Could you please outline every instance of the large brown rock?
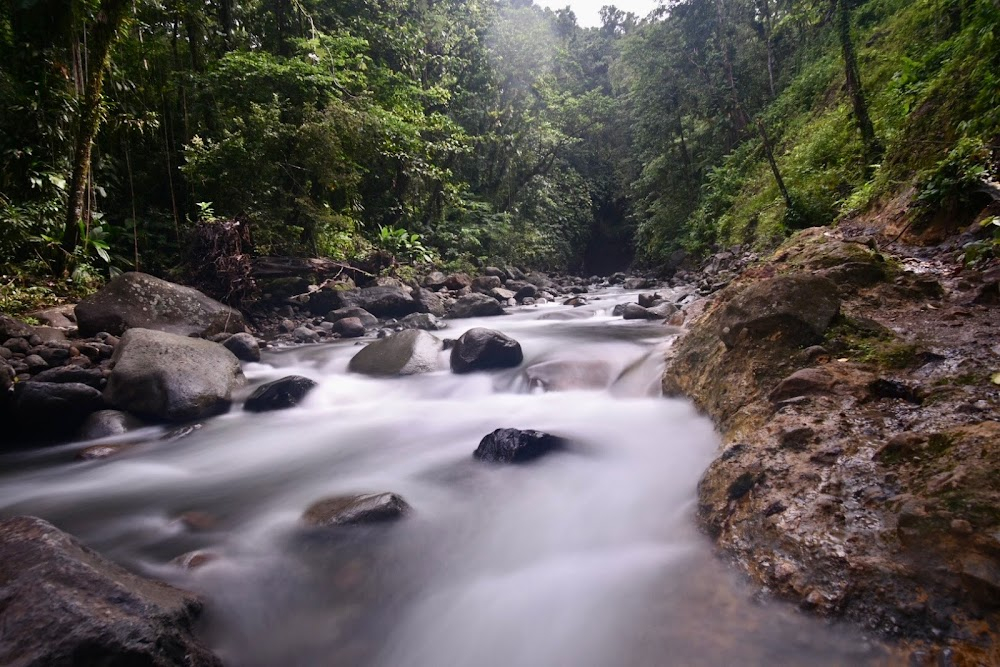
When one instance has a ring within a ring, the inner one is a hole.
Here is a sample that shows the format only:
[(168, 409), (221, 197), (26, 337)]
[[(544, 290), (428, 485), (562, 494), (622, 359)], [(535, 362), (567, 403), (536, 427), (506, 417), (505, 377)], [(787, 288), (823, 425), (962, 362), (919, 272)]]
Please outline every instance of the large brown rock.
[(74, 667), (95, 666), (118, 667), (221, 667), (222, 663), (194, 638), (191, 630), (203, 607), (194, 595), (162, 583), (139, 577), (114, 564), (45, 521), (32, 517), (14, 517), (0, 522), (0, 664), (21, 667)]
[(74, 310), (81, 336), (91, 336), (103, 331), (118, 335), (131, 328), (140, 328), (164, 331), (184, 336), (197, 335), (206, 337), (225, 332), (234, 333), (245, 331), (245, 324), (242, 314), (192, 288), (179, 285), (139, 272), (128, 272), (115, 277), (102, 289), (79, 303)]

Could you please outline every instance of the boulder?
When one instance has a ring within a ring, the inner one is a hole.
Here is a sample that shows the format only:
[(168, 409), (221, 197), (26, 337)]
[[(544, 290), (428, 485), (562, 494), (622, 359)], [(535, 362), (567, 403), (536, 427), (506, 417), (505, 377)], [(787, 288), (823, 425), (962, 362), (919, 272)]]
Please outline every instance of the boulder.
[(769, 400), (774, 403), (805, 395), (826, 393), (831, 392), (835, 384), (835, 379), (829, 372), (821, 368), (805, 368), (797, 371), (780, 381), (772, 390), (769, 395)]
[(2, 401), (5, 396), (13, 387), (16, 374), (13, 368), (6, 361), (0, 360), (0, 401)]
[(242, 332), (231, 336), (222, 343), (224, 347), (234, 354), (240, 361), (256, 362), (260, 361), (260, 350), (258, 341), (249, 333)]
[(472, 288), (474, 291), (486, 294), (490, 294), (491, 290), (502, 287), (502, 282), (500, 278), (495, 276), (477, 276), (472, 283)]
[(494, 316), (501, 315), (504, 313), (502, 305), (496, 299), (486, 295), (477, 293), (473, 293), (464, 296), (458, 299), (451, 307), (448, 311), (447, 317), (454, 319), (464, 318)]
[(310, 526), (322, 527), (378, 523), (397, 520), (409, 514), (412, 508), (402, 497), (394, 493), (371, 494), (340, 496), (322, 499), (309, 507), (303, 515), (303, 521)]
[(64, 305), (33, 311), (30, 315), (47, 327), (62, 329), (67, 329), (76, 327), (76, 323), (73, 305)]
[(505, 288), (497, 287), (490, 290), (489, 294), (495, 298), (498, 302), (505, 303), (515, 298), (515, 292)]
[(10, 316), (0, 313), (0, 339), (5, 341), (12, 338), (29, 338), (33, 333), (32, 327)]
[(675, 313), (678, 311), (678, 307), (671, 303), (661, 303), (647, 308), (648, 311), (656, 315), (660, 319), (668, 319)]
[(0, 626), (3, 630), (0, 646), (0, 664), (29, 667), (86, 665), (164, 667), (220, 667), (223, 663), (198, 642), (191, 631), (203, 608), (196, 596), (168, 585), (132, 574), (79, 543), (76, 539), (38, 518), (21, 516), (0, 521)]
[(355, 338), (364, 336), (366, 331), (365, 326), (360, 318), (354, 317), (347, 317), (338, 320), (333, 323), (333, 331), (337, 333), (344, 338)]
[(472, 279), (465, 273), (457, 273), (447, 276), (442, 285), (450, 290), (460, 290), (467, 287), (471, 287), (472, 283)]
[(142, 422), (129, 414), (118, 410), (100, 410), (88, 416), (76, 435), (81, 439), (90, 440), (121, 435), (134, 428), (142, 426)]
[(429, 331), (439, 330), (445, 328), (446, 324), (438, 320), (437, 317), (429, 313), (413, 313), (403, 318), (400, 323), (404, 329), (419, 329)]
[(448, 278), (445, 274), (439, 271), (433, 271), (426, 276), (422, 281), (422, 285), (434, 289), (438, 289), (444, 286)]
[(665, 319), (658, 314), (635, 303), (624, 304), (622, 311), (623, 320), (652, 320)]
[(502, 463), (522, 463), (536, 459), (551, 451), (562, 449), (568, 444), (563, 438), (535, 430), (522, 430), (510, 428), (496, 430), (483, 438), (474, 453), (474, 458), (487, 462)]
[(30, 439), (56, 437), (67, 437), (73, 434), (90, 414), (105, 407), (105, 403), (100, 390), (87, 385), (78, 383), (29, 382), (18, 382), (14, 387), (13, 402), (14, 417), (16, 424), (15, 430)]
[(835, 284), (827, 278), (801, 273), (766, 279), (748, 287), (727, 302), (718, 319), (718, 334), (728, 348), (732, 349), (741, 333), (756, 341), (779, 333), (787, 344), (803, 346), (820, 342), (824, 334), (840, 311), (840, 302)]
[(340, 292), (340, 308), (358, 307), (378, 317), (397, 317), (418, 311), (418, 305), (408, 291), (398, 286), (377, 286)]
[(638, 304), (645, 308), (649, 308), (658, 305), (664, 301), (663, 297), (657, 293), (650, 294), (640, 294), (638, 297)]
[(348, 307), (340, 308), (328, 312), (325, 317), (326, 321), (335, 323), (339, 320), (347, 318), (358, 318), (365, 328), (378, 326), (378, 320), (373, 314), (362, 308), (354, 306)]
[(191, 288), (177, 285), (140, 272), (128, 272), (114, 278), (98, 292), (80, 302), (74, 310), (81, 336), (92, 336), (102, 331), (117, 335), (132, 327), (163, 331), (184, 336), (195, 335), (207, 337), (222, 332), (235, 333), (245, 331), (245, 324), (241, 313)]
[(291, 332), (294, 339), (299, 342), (304, 343), (313, 343), (318, 342), (320, 335), (318, 332), (306, 326), (298, 326)]
[(126, 331), (116, 348), (112, 360), (114, 366), (103, 395), (111, 406), (146, 417), (171, 421), (190, 421), (225, 412), (230, 407), (232, 391), (245, 382), (238, 359), (223, 346), (212, 342), (159, 331), (138, 328)]
[(438, 370), (441, 366), (440, 355), (442, 344), (440, 340), (425, 331), (414, 329), (399, 332), (371, 343), (356, 354), (349, 363), (349, 371), (376, 376), (410, 375)]
[(101, 370), (97, 368), (84, 368), (74, 365), (68, 365), (43, 370), (32, 378), (32, 382), (71, 383), (77, 383), (84, 384), (97, 389), (103, 389), (104, 384), (104, 376)]
[(488, 266), (483, 269), (483, 274), (486, 276), (493, 276), (498, 278), (502, 281), (507, 279), (508, 275), (503, 269), (496, 267)]
[(316, 382), (308, 378), (301, 376), (292, 375), (261, 385), (245, 401), (244, 410), (251, 412), (265, 412), (290, 408), (299, 404), (311, 390), (317, 386)]
[(444, 301), (438, 294), (426, 289), (422, 288), (413, 292), (413, 297), (417, 304), (417, 312), (429, 313), (437, 317), (443, 317), (446, 313), (446, 309)]
[(523, 361), (523, 354), (520, 343), (500, 332), (483, 328), (473, 328), (458, 338), (451, 350), (450, 363), (453, 373), (465, 373), (491, 369), (515, 367)]

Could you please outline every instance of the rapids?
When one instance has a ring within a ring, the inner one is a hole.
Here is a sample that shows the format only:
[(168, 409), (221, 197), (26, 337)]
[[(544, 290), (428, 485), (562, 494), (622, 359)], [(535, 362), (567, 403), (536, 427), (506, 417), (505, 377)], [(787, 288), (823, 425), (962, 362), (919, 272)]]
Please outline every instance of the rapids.
[[(152, 440), (114, 458), (90, 462), (73, 461), (83, 443), (5, 455), (0, 463), (0, 512), (41, 516), (127, 567), (202, 594), (208, 604), (203, 636), (226, 663), (234, 666), (481, 667), (617, 667), (675, 665), (846, 665), (878, 660), (878, 650), (857, 633), (827, 625), (779, 603), (760, 601), (714, 553), (695, 525), (696, 484), (719, 446), (713, 427), (686, 402), (659, 396), (663, 352), (675, 331), (658, 323), (626, 321), (609, 315), (614, 304), (635, 300), (635, 294), (611, 288), (581, 308), (552, 305), (515, 308), (506, 317), (450, 321), (440, 337), (456, 337), (473, 325), (498, 329), (520, 341), (526, 358), (519, 369), (459, 376), (446, 371), (398, 379), (374, 379), (346, 373), (348, 360), (359, 349), (353, 340), (270, 351), (245, 369), (251, 386), (294, 373), (320, 382), (299, 408), (259, 415), (235, 409), (175, 441)], [(398, 492), (414, 507), (413, 515), (395, 524), (308, 531), (298, 522), (307, 505), (332, 493)], [(569, 437), (575, 447), (524, 466), (490, 466), (470, 457), (482, 436), (499, 427), (533, 428)], [(541, 362), (570, 362), (547, 365), (565, 391), (548, 391), (524, 370)], [(172, 558), (199, 548), (216, 558), (192, 570), (169, 563)], [(566, 388), (562, 370), (582, 364), (592, 369), (585, 388)], [(151, 428), (118, 439), (129, 441), (161, 432)]]

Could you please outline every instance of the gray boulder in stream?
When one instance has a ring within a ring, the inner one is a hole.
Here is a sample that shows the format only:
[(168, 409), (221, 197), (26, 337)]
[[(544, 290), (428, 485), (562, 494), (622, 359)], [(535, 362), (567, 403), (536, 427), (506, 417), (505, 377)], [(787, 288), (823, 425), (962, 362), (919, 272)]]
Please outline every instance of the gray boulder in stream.
[(439, 339), (423, 330), (409, 329), (378, 340), (366, 346), (352, 358), (349, 364), (349, 371), (374, 376), (392, 376), (409, 375), (439, 370), (441, 366), (440, 353), (444, 347)]
[(505, 314), (502, 306), (495, 298), (479, 293), (473, 293), (461, 297), (454, 303), (448, 311), (447, 317), (452, 319), (493, 316)]
[(474, 453), (474, 458), (487, 462), (500, 463), (522, 463), (534, 460), (550, 452), (565, 448), (567, 443), (565, 439), (541, 431), (507, 428), (495, 430), (482, 439)]
[(466, 373), (483, 370), (516, 367), (523, 361), (523, 354), (520, 344), (515, 340), (498, 331), (478, 327), (469, 330), (456, 340), (450, 352), (450, 365), (454, 373)]
[(112, 358), (114, 369), (108, 378), (103, 398), (113, 407), (149, 418), (178, 422), (194, 420), (222, 413), (229, 409), (233, 391), (245, 382), (238, 358), (222, 345), (204, 340), (144, 329), (130, 329), (122, 337)]
[(92, 336), (102, 331), (118, 335), (131, 328), (143, 328), (170, 332), (184, 336), (195, 335), (208, 337), (223, 332), (236, 333), (245, 331), (244, 319), (240, 312), (221, 303), (192, 288), (179, 285), (139, 272), (127, 272), (114, 278), (98, 292), (80, 302), (74, 310), (81, 336)]
[(0, 649), (0, 664), (24, 667), (130, 666), (157, 667), (222, 667), (222, 662), (196, 640), (191, 631), (203, 605), (194, 595), (168, 585), (133, 574), (79, 543), (76, 539), (39, 518), (22, 516), (0, 521)]

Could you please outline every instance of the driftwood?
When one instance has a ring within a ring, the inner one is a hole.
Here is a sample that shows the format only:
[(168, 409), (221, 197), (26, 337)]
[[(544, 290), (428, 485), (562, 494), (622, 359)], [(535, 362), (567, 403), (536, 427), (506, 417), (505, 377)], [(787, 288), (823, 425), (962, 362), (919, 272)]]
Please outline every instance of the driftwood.
[(259, 257), (254, 259), (253, 274), (259, 278), (270, 278), (291, 277), (306, 274), (316, 274), (324, 277), (328, 276), (337, 277), (342, 275), (357, 280), (361, 278), (370, 278), (374, 275), (351, 265), (324, 258), (273, 257)]

